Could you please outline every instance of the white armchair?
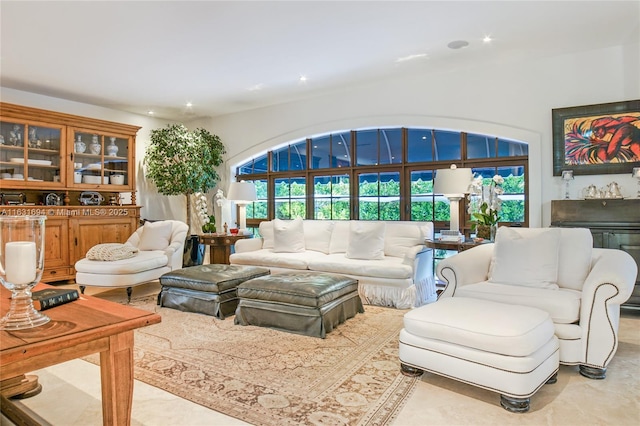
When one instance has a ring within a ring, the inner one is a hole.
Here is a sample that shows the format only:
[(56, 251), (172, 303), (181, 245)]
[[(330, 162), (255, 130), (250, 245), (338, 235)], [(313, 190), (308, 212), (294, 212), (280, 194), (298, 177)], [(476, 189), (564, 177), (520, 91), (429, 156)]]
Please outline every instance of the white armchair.
[(83, 293), (86, 286), (126, 288), (129, 302), (132, 294), (132, 287), (141, 284), (158, 279), (165, 273), (182, 268), (184, 247), (188, 226), (181, 221), (167, 220), (166, 221), (150, 222), (139, 228), (129, 237), (125, 244), (137, 248), (137, 253), (132, 257), (109, 261), (101, 260), (92, 260), (85, 257), (75, 263), (76, 275), (76, 282)]
[(631, 295), (637, 275), (637, 266), (630, 255), (620, 250), (592, 248), (592, 236), (587, 228), (514, 228), (500, 227), (495, 244), (485, 244), (462, 252), (439, 262), (435, 273), (447, 284), (440, 297), (465, 297), (497, 301), (505, 304), (530, 306), (548, 311), (554, 323), (555, 333), (560, 343), (560, 364), (579, 365), (581, 374), (589, 378), (604, 379), (606, 368), (617, 350), (620, 307)]

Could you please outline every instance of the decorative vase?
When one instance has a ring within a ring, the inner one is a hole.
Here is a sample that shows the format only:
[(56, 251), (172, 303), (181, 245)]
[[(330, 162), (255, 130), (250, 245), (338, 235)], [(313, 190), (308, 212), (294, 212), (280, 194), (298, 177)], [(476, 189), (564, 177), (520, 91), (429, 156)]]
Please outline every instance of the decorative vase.
[(82, 140), (82, 135), (77, 135), (77, 139), (74, 145), (74, 148), (76, 153), (84, 153), (86, 150), (86, 145)]
[(183, 255), (183, 267), (188, 267), (201, 265), (203, 264), (206, 246), (199, 243), (199, 235), (191, 235), (186, 238)]
[(479, 238), (488, 239), (486, 240), (491, 239), (491, 227), (490, 225), (478, 224), (476, 227), (476, 237)]
[(3, 248), (0, 252), (0, 281), (12, 294), (9, 311), (0, 321), (0, 330), (19, 330), (32, 328), (48, 323), (50, 318), (34, 309), (31, 290), (41, 280), (44, 267), (44, 241), (46, 216), (0, 216), (0, 244)]
[(497, 225), (491, 225), (490, 228), (490, 240), (491, 242), (495, 242), (495, 238), (497, 230)]
[(92, 141), (89, 147), (91, 154), (95, 154), (96, 155), (100, 154), (101, 150), (101, 145), (98, 138), (98, 135), (93, 135), (92, 137)]
[(119, 147), (115, 144), (116, 138), (114, 137), (110, 137), (110, 143), (106, 148), (107, 155), (112, 157), (117, 156), (118, 151)]

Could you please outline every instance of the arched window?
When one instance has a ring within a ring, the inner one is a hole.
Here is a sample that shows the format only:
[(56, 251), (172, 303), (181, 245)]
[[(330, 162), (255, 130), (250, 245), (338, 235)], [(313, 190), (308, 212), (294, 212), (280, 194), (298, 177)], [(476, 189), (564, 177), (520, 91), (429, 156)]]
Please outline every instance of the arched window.
[[(255, 182), (259, 199), (247, 208), (247, 225), (256, 228), (260, 221), (275, 218), (286, 219), (300, 217), (313, 219), (408, 220), (434, 221), (437, 230), (447, 228), (450, 214), (447, 198), (433, 193), (433, 178), (437, 169), (447, 168), (453, 163), (461, 167), (470, 167), (476, 175), (488, 180), (497, 174), (505, 178), (501, 223), (528, 226), (527, 182), (528, 144), (493, 136), (439, 129), (407, 128), (383, 128), (354, 130), (327, 134), (293, 142), (248, 161), (237, 168), (235, 178)], [(470, 228), (469, 217), (465, 210), (461, 224), (467, 233)]]

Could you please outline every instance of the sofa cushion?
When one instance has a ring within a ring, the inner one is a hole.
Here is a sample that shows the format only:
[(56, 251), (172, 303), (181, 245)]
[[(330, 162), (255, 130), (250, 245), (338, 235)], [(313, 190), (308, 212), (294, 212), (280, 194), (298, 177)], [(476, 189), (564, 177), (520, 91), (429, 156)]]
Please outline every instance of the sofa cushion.
[(412, 278), (413, 271), (412, 266), (403, 263), (403, 259), (395, 257), (386, 257), (380, 260), (367, 260), (347, 258), (344, 254), (339, 253), (326, 256), (316, 256), (308, 261), (308, 267), (310, 270), (366, 277), (370, 277), (394, 279), (408, 279)]
[(352, 259), (358, 259), (375, 260), (384, 258), (384, 246), (385, 224), (384, 222), (351, 221), (346, 256)]
[(262, 249), (274, 249), (274, 240), (273, 221), (264, 221), (259, 224), (259, 232), (263, 240)]
[(400, 222), (386, 221), (384, 240), (384, 252), (385, 256), (403, 257), (408, 253), (414, 252), (414, 247), (418, 245), (424, 245), (425, 239), (433, 237), (432, 224), (429, 222)]
[(305, 237), (302, 218), (295, 218), (297, 219), (287, 221), (278, 219), (274, 219), (273, 223), (274, 243), (274, 252), (281, 253), (296, 253), (305, 251)]
[(330, 250), (330, 243), (335, 223), (333, 221), (315, 220), (306, 220), (303, 222), (305, 245), (306, 250), (311, 250), (323, 253), (328, 254)]
[(139, 250), (164, 250), (169, 246), (173, 230), (173, 226), (171, 222), (163, 221), (157, 222), (146, 222), (143, 228), (138, 246)]
[(548, 312), (554, 323), (560, 323), (569, 324), (577, 322), (579, 318), (581, 301), (581, 291), (566, 289), (552, 290), (548, 289), (510, 285), (488, 282), (479, 283), (461, 286), (456, 289), (455, 296), (459, 296), (487, 300), (491, 300), (511, 305), (523, 305), (538, 308)]
[[(529, 357), (553, 338), (554, 326), (547, 312), (537, 309), (478, 300), (462, 297), (454, 297), (441, 300), (412, 310), (406, 313), (403, 318), (404, 328), (409, 334), (441, 342), (446, 342), (492, 354), (498, 354), (514, 357)], [(486, 362), (489, 355), (474, 361)]]
[(348, 239), (350, 227), (350, 221), (335, 221), (332, 235), (330, 243), (330, 254), (341, 253), (346, 253), (348, 244)]
[(491, 267), (488, 281), (505, 284), (554, 289), (558, 288), (557, 282), (558, 272), (558, 255), (560, 234), (559, 229), (548, 229), (535, 235), (529, 235), (525, 237), (508, 227), (500, 227), (497, 232)]
[(86, 259), (82, 259), (75, 263), (75, 268), (77, 272), (81, 272), (95, 274), (106, 274), (111, 275), (132, 274), (163, 267), (167, 265), (169, 260), (164, 251), (158, 250), (154, 251), (140, 251), (135, 257), (108, 262)]
[(263, 266), (269, 268), (281, 268), (303, 270), (308, 269), (308, 262), (313, 259), (319, 256), (324, 256), (324, 254), (309, 250), (303, 252), (293, 253), (277, 253), (269, 249), (261, 249), (261, 250), (238, 253), (233, 254), (229, 257), (233, 265), (246, 265)]

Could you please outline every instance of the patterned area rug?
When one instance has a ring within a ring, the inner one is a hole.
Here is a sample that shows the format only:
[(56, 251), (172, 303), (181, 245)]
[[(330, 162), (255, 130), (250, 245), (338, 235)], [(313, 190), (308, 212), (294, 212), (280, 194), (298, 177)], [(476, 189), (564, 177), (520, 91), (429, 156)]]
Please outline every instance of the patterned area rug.
[[(186, 399), (255, 425), (389, 425), (415, 387), (416, 379), (400, 375), (398, 355), (398, 337), (405, 311), (365, 305), (365, 312), (339, 326), (324, 339), (303, 336), (259, 327), (234, 325), (232, 316), (223, 321), (204, 315), (181, 312), (173, 309), (157, 307), (153, 298), (131, 302), (133, 306), (160, 313), (162, 323), (137, 330), (135, 334), (135, 378)], [(90, 357), (90, 361), (97, 363), (97, 357)]]

